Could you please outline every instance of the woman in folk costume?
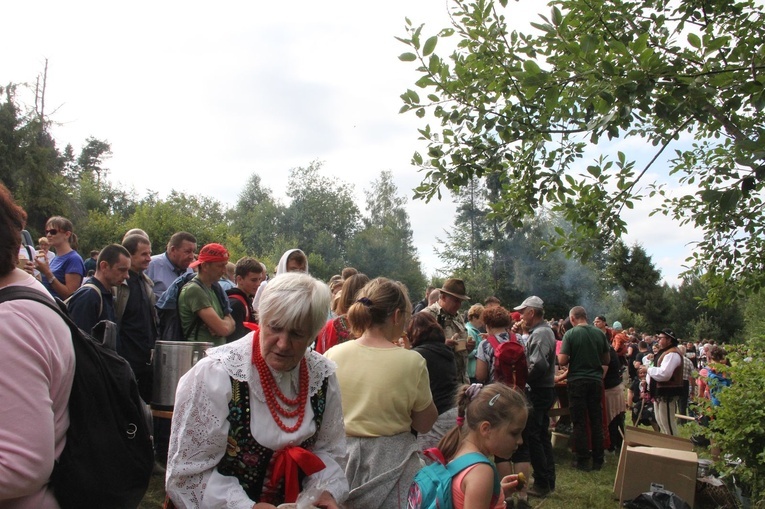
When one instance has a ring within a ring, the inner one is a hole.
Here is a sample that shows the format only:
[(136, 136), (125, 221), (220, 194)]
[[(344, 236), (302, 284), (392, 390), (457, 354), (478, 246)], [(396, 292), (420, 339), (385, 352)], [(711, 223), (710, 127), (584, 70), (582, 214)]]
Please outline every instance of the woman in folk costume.
[(324, 355), (337, 363), (337, 375), (342, 394), (348, 449), (348, 460), (346, 471), (351, 490), (345, 506), (349, 509), (384, 509), (406, 507), (409, 487), (420, 466), (417, 441), (411, 430), (427, 434), (439, 414), (432, 400), (426, 362), (419, 353), (396, 346), (411, 316), (412, 307), (403, 284), (379, 277), (369, 283), (357, 295), (357, 300), (350, 308), (347, 315), (353, 332), (358, 338), (333, 347)]
[(167, 467), (166, 491), (171, 502), (178, 508), (217, 508), (270, 509), (282, 503), (294, 503), (300, 491), (313, 490), (321, 493), (315, 506), (336, 509), (348, 494), (348, 485), (341, 463), (346, 451), (341, 401), (334, 363), (307, 349), (326, 319), (331, 297), (327, 285), (303, 273), (289, 273), (273, 279), (263, 293), (260, 308), (260, 329), (232, 343), (213, 349), (181, 379), (177, 391)]

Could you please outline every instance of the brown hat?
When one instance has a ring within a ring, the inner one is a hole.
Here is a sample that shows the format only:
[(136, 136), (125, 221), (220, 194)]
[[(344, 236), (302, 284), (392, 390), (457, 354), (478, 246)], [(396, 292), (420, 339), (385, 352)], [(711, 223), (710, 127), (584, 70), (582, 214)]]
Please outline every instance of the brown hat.
[(446, 293), (455, 297), (461, 300), (471, 300), (466, 294), (466, 289), (464, 281), (460, 279), (454, 278), (449, 278), (444, 282), (443, 286), (440, 290), (441, 292)]

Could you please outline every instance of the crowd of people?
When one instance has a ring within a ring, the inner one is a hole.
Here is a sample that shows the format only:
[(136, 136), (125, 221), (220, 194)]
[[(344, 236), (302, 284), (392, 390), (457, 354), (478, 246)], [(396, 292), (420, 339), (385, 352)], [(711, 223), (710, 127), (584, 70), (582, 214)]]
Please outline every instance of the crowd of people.
[[(689, 412), (689, 397), (707, 394), (712, 404), (726, 383), (723, 349), (711, 343), (682, 345), (672, 330), (640, 335), (598, 315), (590, 326), (587, 309), (574, 305), (565, 321), (546, 318), (543, 299), (534, 295), (508, 310), (494, 296), (463, 310), (470, 298), (463, 279), (449, 278), (413, 306), (405, 285), (382, 276), (372, 279), (349, 267), (326, 284), (309, 275), (307, 254), (297, 248), (285, 252), (271, 278), (265, 265), (248, 256), (233, 263), (225, 246), (211, 242), (197, 251), (197, 239), (189, 232), (173, 233), (161, 254), (152, 255), (152, 240), (140, 229), (127, 231), (121, 241), (104, 247), (85, 261), (78, 255), (73, 223), (60, 216), (49, 218), (38, 247), (31, 249), (20, 242), (26, 216), (7, 190), (0, 185), (1, 234), (0, 289), (18, 284), (66, 301), (69, 314), (81, 329), (91, 333), (101, 321), (116, 325), (116, 351), (132, 366), (142, 399), (151, 403), (153, 383), (152, 356), (156, 340), (171, 339), (211, 342), (214, 346), (178, 383), (171, 429), (155, 426), (155, 449), (159, 463), (166, 466), (167, 507), (272, 508), (306, 496), (316, 507), (371, 509), (416, 506), (411, 488), (415, 476), (436, 447), (446, 462), (478, 456), (486, 457), (461, 471), (451, 484), (455, 507), (529, 507), (528, 497), (545, 497), (556, 490), (556, 462), (550, 435), (550, 412), (566, 387), (576, 468), (585, 471), (601, 469), (606, 451), (620, 448), (626, 413), (632, 409), (632, 423), (651, 425), (667, 434), (677, 434), (677, 413)], [(75, 360), (66, 324), (38, 303), (13, 301), (0, 305), (6, 347), (0, 389), (4, 412), (0, 429), (0, 500), (21, 508), (58, 507), (47, 482), (54, 462), (64, 446), (67, 423), (67, 402)]]

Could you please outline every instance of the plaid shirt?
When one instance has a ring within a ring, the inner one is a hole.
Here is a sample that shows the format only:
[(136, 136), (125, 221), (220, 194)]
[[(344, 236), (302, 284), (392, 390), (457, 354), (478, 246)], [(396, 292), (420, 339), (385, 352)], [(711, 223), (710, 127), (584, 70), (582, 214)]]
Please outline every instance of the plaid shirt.
[(693, 376), (693, 370), (694, 368), (692, 362), (688, 358), (683, 356), (683, 380), (691, 380)]

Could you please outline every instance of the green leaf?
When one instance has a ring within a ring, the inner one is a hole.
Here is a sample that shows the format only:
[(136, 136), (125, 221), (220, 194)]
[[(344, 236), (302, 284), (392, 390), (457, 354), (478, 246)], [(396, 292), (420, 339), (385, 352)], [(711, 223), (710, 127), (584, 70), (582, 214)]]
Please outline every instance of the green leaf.
[(414, 53), (408, 52), (407, 52), (400, 55), (398, 56), (399, 60), (407, 62), (414, 61), (418, 58), (417, 57)]
[(698, 49), (701, 48), (701, 40), (698, 35), (697, 35), (693, 33), (689, 33), (687, 39), (690, 45), (693, 47)]
[(561, 23), (563, 18), (562, 14), (560, 10), (557, 6), (553, 6), (552, 9), (552, 21), (555, 26), (559, 26)]
[(438, 36), (433, 36), (428, 38), (425, 43), (423, 47), (423, 51), (422, 52), (423, 56), (427, 56), (431, 54), (434, 50), (438, 41)]
[(529, 59), (523, 62), (523, 67), (526, 72), (532, 75), (535, 75), (541, 73), (541, 69), (538, 64), (534, 61)]

